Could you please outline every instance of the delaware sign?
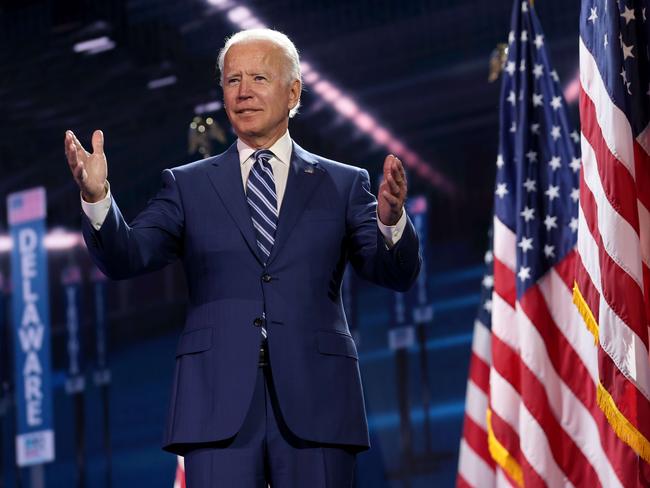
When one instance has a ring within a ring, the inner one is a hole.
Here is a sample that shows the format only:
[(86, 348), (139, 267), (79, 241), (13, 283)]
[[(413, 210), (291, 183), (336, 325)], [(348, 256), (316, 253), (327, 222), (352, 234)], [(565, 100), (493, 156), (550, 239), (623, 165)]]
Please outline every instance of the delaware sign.
[(45, 189), (40, 187), (21, 192), (10, 194), (7, 201), (8, 219), (12, 241), (11, 267), (13, 288), (12, 301), (14, 332), (14, 348), (17, 421), (16, 454), (18, 466), (29, 466), (53, 461), (55, 457), (52, 403), (50, 355), (50, 320), (47, 263), (47, 259), (43, 241), (45, 233), (46, 201)]

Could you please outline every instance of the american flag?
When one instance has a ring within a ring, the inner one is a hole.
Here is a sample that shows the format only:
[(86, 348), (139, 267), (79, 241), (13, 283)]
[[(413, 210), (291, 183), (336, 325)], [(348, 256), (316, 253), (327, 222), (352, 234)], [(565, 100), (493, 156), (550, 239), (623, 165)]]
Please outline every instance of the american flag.
[(177, 465), (173, 487), (174, 488), (185, 488), (186, 486), (185, 476), (184, 463), (184, 458), (180, 456), (177, 456)]
[[(482, 282), (481, 300), (474, 325), (474, 330), (467, 387), (463, 434), (460, 444), (457, 486), (462, 487), (497, 487), (495, 467), (495, 463), (489, 452), (486, 418), (488, 406), (489, 382), (489, 373), (492, 362), (491, 351), (491, 322), (493, 279), (493, 255), (490, 249), (485, 256), (486, 269)], [(499, 472), (500, 477), (504, 474)]]
[(597, 357), (590, 372), (593, 380), (596, 400), (606, 418), (607, 425), (627, 444), (618, 454), (613, 449), (606, 451), (614, 468), (630, 473), (630, 484), (637, 475), (639, 484), (650, 485), (650, 362), (648, 354), (648, 321), (650, 306), (650, 156), (650, 90), (648, 41), (650, 36), (650, 25), (645, 18), (649, 1), (628, 0), (622, 1), (587, 0), (582, 3), (580, 22), (580, 101), (582, 164), (580, 176), (580, 202), (574, 299), (596, 344)]
[[(628, 463), (633, 461), (633, 451), (617, 437), (597, 403), (598, 356), (593, 339), (572, 302), (578, 225), (579, 174), (581, 163), (578, 148), (580, 137), (569, 122), (557, 75), (551, 66), (539, 20), (529, 0), (515, 0), (513, 9), (507, 59), (502, 80), (500, 135), (495, 195), (495, 211), (493, 227), (493, 273), (491, 355), (487, 413), (482, 434), (486, 431), (488, 451), (496, 466), (493, 474), (467, 479), (462, 450), (459, 468), (458, 486), (603, 486), (607, 487), (636, 486), (641, 482)], [(473, 455), (490, 468), (484, 452), (473, 451)], [(462, 447), (472, 446), (466, 431)]]
[(11, 194), (7, 197), (8, 217), (8, 221), (10, 225), (15, 225), (34, 220), (45, 218), (46, 214), (46, 202), (45, 189), (41, 187), (31, 189)]

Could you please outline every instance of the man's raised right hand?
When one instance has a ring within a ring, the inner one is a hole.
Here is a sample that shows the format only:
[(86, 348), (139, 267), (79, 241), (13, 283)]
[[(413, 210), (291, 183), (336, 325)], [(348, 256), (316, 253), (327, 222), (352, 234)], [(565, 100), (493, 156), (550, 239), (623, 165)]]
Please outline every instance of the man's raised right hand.
[(103, 199), (106, 195), (107, 167), (107, 161), (103, 150), (104, 140), (103, 132), (100, 130), (95, 130), (92, 136), (92, 146), (93, 150), (92, 154), (86, 151), (72, 131), (68, 130), (65, 135), (65, 151), (68, 163), (74, 179), (78, 185), (81, 191), (83, 199), (90, 203), (94, 203)]

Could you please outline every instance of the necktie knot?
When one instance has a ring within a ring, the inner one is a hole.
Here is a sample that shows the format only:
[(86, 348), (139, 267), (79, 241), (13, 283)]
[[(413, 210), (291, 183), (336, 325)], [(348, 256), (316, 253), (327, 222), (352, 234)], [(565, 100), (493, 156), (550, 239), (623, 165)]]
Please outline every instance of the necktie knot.
[(253, 152), (253, 157), (256, 163), (258, 163), (262, 166), (270, 166), (269, 161), (274, 155), (270, 150), (266, 149), (261, 149)]

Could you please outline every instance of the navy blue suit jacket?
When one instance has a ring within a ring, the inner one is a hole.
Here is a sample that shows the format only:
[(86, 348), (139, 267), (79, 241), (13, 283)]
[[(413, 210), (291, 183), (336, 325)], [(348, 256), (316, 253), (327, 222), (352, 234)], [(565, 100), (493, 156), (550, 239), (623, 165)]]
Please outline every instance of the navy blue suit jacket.
[(274, 246), (265, 268), (261, 261), (243, 187), (236, 144), (230, 147), (225, 153), (162, 172), (162, 188), (130, 225), (125, 222), (115, 201), (98, 232), (84, 215), (83, 234), (94, 261), (107, 276), (118, 280), (158, 269), (179, 258), (183, 261), (189, 290), (188, 312), (176, 352), (176, 364), (163, 449), (183, 455), (193, 444), (227, 439), (237, 433), (245, 418), (255, 385), (261, 329), (254, 322), (265, 313), (272, 375), (282, 413), (289, 428), (299, 437), (311, 441), (369, 447), (369, 441), (356, 347), (348, 328), (340, 294), (342, 277), (348, 260), (363, 278), (398, 291), (406, 291), (417, 277), (421, 263), (418, 238), (409, 219), (401, 240), (388, 251), (376, 222), (376, 201), (371, 192), (367, 171), (312, 155), (294, 143), (290, 168)]

